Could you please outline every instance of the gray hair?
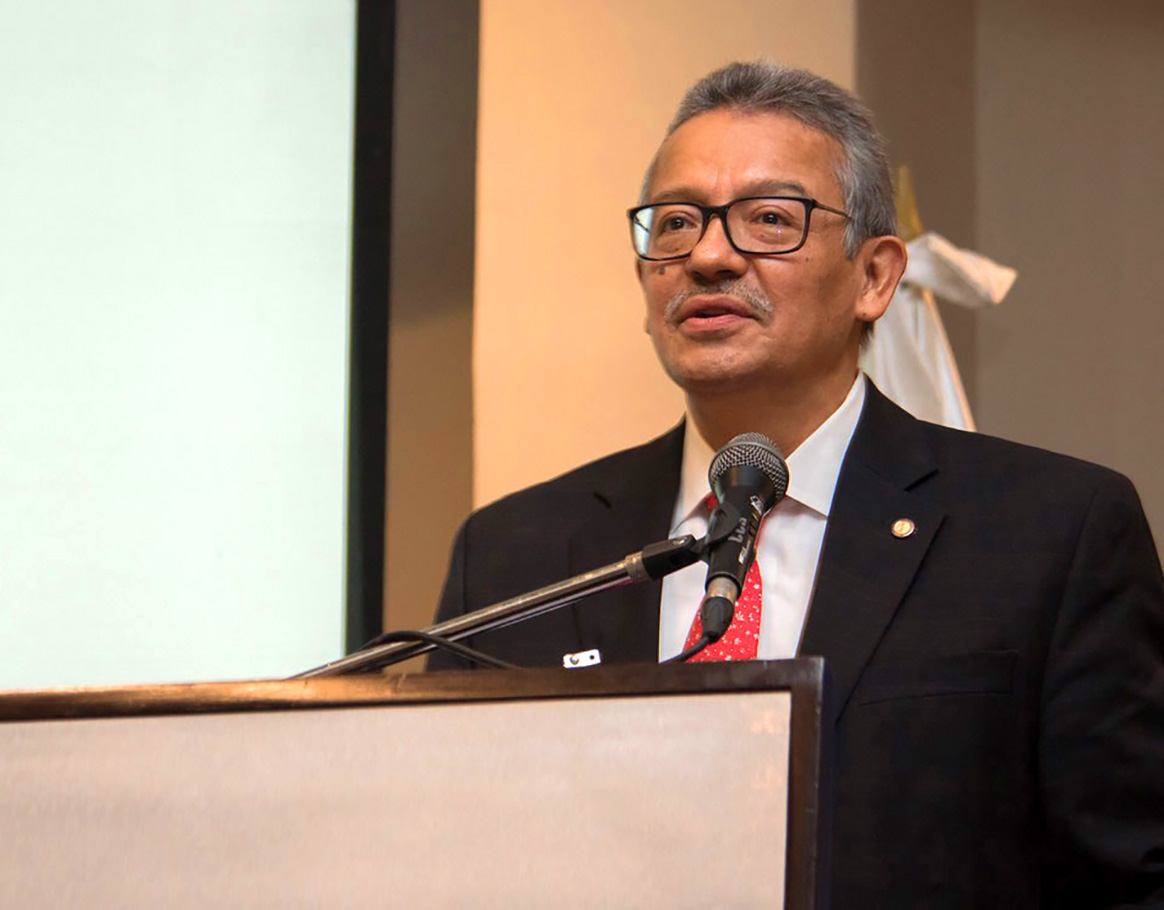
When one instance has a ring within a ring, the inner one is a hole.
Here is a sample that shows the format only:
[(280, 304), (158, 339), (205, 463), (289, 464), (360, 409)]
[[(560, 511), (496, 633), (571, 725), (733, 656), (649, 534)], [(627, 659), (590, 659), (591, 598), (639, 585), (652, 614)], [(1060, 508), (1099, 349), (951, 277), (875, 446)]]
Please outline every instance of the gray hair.
[[(865, 239), (896, 233), (896, 212), (884, 137), (875, 129), (870, 112), (854, 95), (829, 80), (806, 71), (764, 62), (732, 63), (705, 76), (687, 92), (667, 130), (667, 138), (689, 119), (721, 108), (744, 113), (775, 112), (786, 114), (834, 139), (842, 148), (842, 160), (835, 175), (843, 194), (845, 210), (850, 216), (845, 225), (845, 252), (851, 259)], [(641, 202), (647, 202), (646, 193), (658, 160), (658, 152), (649, 167), (642, 186)]]

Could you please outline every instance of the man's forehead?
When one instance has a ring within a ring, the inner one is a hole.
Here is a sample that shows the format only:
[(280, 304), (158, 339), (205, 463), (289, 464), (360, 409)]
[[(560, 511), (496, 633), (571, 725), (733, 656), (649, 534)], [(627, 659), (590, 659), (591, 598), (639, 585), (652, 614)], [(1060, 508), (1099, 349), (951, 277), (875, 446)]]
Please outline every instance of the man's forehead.
[[(736, 185), (735, 191), (738, 197), (776, 195), (811, 196), (811, 192), (801, 181), (761, 177), (753, 180), (748, 180)], [(705, 193), (705, 189), (699, 185), (669, 184), (666, 188), (651, 194), (651, 201), (658, 202), (683, 201), (704, 201), (698, 197)]]
[(663, 142), (652, 166), (647, 193), (650, 201), (686, 200), (712, 203), (711, 197), (728, 191), (734, 196), (781, 194), (824, 197), (839, 194), (836, 176), (842, 157), (840, 145), (831, 137), (788, 114), (776, 111), (741, 112), (722, 109), (701, 114), (682, 124)]

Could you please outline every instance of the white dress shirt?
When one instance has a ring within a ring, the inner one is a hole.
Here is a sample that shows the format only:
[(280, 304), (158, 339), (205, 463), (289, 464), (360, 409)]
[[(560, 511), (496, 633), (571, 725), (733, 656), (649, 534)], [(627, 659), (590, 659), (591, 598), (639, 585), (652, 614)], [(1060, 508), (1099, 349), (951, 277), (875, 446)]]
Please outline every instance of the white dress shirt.
[[(768, 513), (761, 526), (756, 551), (763, 583), (762, 614), (757, 659), (785, 659), (796, 655), (815, 581), (822, 543), (840, 468), (860, 416), (865, 397), (865, 377), (860, 373), (841, 406), (786, 459), (789, 471), (788, 494)], [(689, 418), (686, 429), (679, 490), (673, 515), (671, 537), (687, 534), (702, 538), (707, 532), (708, 511), (704, 503), (709, 491), (707, 472), (714, 453)], [(707, 568), (702, 561), (664, 578), (660, 615), (659, 660), (665, 660), (681, 651), (704, 593)]]

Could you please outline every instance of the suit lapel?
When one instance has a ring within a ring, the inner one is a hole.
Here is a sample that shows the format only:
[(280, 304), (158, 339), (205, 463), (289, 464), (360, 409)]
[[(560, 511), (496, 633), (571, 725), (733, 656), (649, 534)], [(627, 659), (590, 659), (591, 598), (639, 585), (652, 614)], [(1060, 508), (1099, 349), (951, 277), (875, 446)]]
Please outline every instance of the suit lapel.
[[(571, 572), (578, 574), (618, 560), (668, 536), (679, 479), (683, 441), (683, 423), (666, 435), (632, 452), (594, 486), (593, 494), (602, 505), (593, 518), (580, 525), (570, 537), (568, 554)], [(604, 662), (655, 661), (657, 654), (661, 586), (660, 582), (631, 584), (595, 596), (593, 605), (585, 601), (573, 607), (580, 640), (601, 650)]]
[[(937, 469), (920, 424), (881, 395), (870, 382), (865, 407), (840, 473), (820, 558), (816, 585), (799, 654), (825, 656), (831, 672), (833, 717), (838, 718), (911, 583), (943, 518), (943, 511), (912, 488)], [(902, 537), (892, 531), (896, 522), (903, 519), (913, 522), (913, 530)]]

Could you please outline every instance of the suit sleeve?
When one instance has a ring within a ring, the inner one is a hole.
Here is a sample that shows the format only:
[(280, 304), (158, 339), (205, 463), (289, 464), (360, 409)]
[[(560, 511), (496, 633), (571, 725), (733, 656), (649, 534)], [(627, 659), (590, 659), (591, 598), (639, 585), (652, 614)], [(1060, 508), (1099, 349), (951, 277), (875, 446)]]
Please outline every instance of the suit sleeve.
[(1043, 905), (1058, 907), (1164, 906), (1164, 589), (1158, 555), (1139, 500), (1128, 479), (1109, 474), (1096, 490), (1081, 531), (1047, 653), (1042, 692), (1039, 743), (1039, 774), (1052, 873)]

